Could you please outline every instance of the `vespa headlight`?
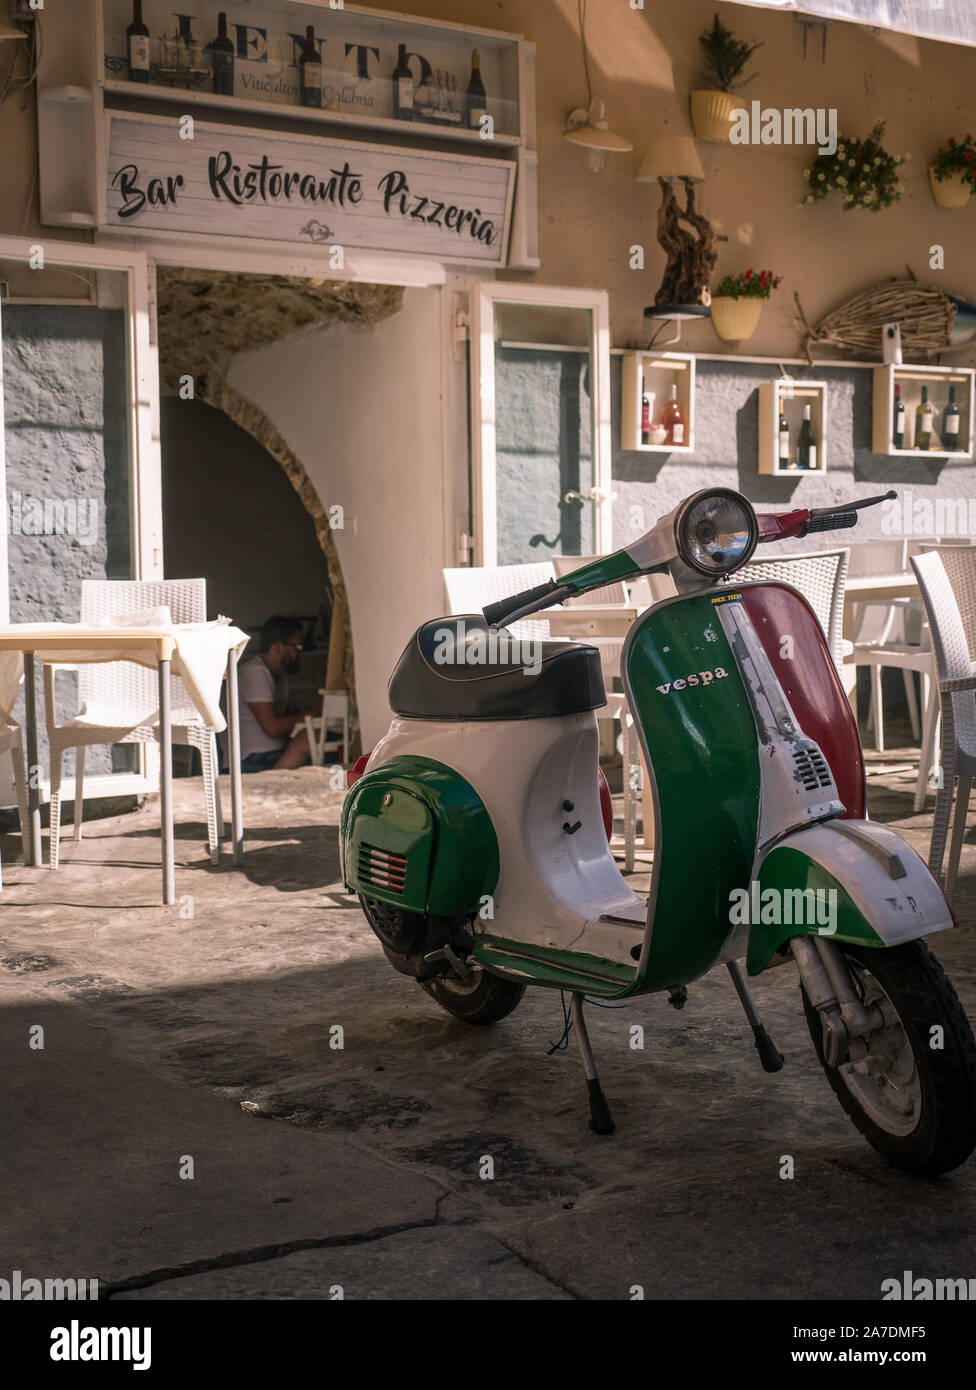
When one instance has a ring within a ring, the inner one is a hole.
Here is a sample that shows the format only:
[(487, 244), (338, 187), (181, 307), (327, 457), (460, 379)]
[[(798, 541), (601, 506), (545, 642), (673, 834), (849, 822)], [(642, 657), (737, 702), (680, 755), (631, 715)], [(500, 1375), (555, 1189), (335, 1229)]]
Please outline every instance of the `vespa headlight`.
[(678, 552), (682, 560), (700, 573), (713, 577), (728, 573), (744, 565), (751, 557), (758, 542), (758, 525), (752, 505), (740, 494), (730, 489), (716, 488), (701, 491), (687, 500), (675, 518), (675, 533)]

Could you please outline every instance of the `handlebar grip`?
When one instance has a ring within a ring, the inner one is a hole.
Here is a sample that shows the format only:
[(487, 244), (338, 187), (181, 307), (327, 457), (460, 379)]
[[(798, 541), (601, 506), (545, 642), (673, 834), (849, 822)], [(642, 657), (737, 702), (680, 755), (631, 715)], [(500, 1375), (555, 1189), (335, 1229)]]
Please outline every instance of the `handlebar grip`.
[(854, 511), (840, 511), (811, 517), (803, 533), (805, 535), (816, 532), (821, 532), (854, 527), (858, 521), (858, 514)]
[[(539, 601), (546, 600), (560, 587), (555, 580), (549, 580), (544, 584), (485, 606), (482, 611), (487, 622), (492, 626), (502, 625), (509, 616), (532, 604), (538, 603), (542, 606), (549, 606)], [(564, 586), (563, 592), (568, 596)]]

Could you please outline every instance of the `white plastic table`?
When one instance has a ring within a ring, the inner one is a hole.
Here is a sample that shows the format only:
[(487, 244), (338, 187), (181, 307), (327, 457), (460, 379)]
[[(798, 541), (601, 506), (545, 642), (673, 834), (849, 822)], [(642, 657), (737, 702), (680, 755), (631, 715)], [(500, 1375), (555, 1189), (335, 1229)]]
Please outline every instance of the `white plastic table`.
[[(919, 597), (919, 589), (913, 570), (903, 573), (884, 575), (859, 575), (848, 577), (845, 588), (843, 618), (843, 637), (853, 645), (856, 637), (857, 623), (856, 606), (865, 602), (883, 602), (890, 600)], [(856, 706), (856, 686), (857, 674), (852, 652), (843, 659), (841, 670), (842, 683), (851, 703)]]
[[(171, 631), (122, 627), (86, 627), (76, 624), (25, 624), (0, 627), (0, 652), (19, 652), (23, 655), (27, 760), (29, 771), (37, 766), (36, 688), (33, 657), (73, 665), (126, 659), (157, 667), (159, 687), (160, 768), (163, 904), (175, 902), (175, 868), (172, 790), (172, 747), (170, 678), (172, 661), (177, 658), (177, 669), (206, 722), (212, 723), (212, 714), (179, 661), (179, 635)], [(234, 864), (241, 865), (243, 854), (243, 827), (237, 671), (237, 662), (247, 638), (229, 627), (224, 634), (228, 640), (235, 634), (242, 640), (229, 647), (226, 666), (228, 739)], [(25, 859), (35, 866), (42, 865), (40, 799), (35, 776), (29, 776), (30, 842), (25, 848)], [(209, 624), (186, 625), (186, 632), (203, 631)]]

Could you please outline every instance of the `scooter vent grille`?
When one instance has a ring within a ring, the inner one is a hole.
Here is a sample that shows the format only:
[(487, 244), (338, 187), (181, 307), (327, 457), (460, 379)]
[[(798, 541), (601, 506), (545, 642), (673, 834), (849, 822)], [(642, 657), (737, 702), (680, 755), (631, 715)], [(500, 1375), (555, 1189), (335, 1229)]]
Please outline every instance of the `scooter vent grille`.
[(398, 894), (403, 892), (405, 883), (406, 857), (368, 844), (364, 843), (360, 845), (358, 865), (360, 881)]
[(832, 778), (829, 768), (820, 750), (816, 748), (803, 748), (795, 750), (793, 754), (799, 776), (804, 788), (811, 791), (832, 786)]

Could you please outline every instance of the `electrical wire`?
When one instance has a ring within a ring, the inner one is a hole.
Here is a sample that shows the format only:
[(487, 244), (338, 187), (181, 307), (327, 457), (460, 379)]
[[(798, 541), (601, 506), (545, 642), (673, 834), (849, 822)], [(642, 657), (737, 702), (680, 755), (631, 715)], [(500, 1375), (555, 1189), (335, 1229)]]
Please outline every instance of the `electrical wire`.
[(583, 65), (587, 89), (587, 111), (592, 103), (592, 88), (590, 78), (587, 47), (585, 37), (585, 18), (586, 0), (578, 0), (578, 8)]

